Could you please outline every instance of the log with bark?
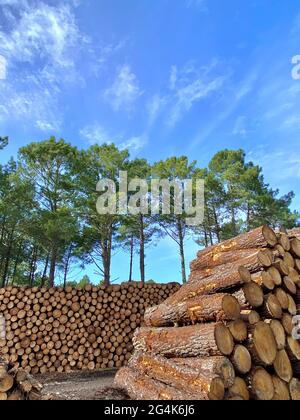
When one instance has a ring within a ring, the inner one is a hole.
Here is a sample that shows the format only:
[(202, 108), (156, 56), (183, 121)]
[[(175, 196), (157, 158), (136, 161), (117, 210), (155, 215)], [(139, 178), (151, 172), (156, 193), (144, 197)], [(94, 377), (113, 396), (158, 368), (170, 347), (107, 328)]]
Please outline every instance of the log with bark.
[(167, 326), (171, 326), (175, 324), (184, 324), (200, 322), (212, 322), (229, 320), (233, 320), (239, 318), (241, 310), (240, 304), (235, 297), (227, 294), (216, 294), (214, 295), (200, 296), (174, 305), (162, 304), (158, 306), (150, 308), (145, 312), (144, 320), (146, 326), (162, 327)]
[[(275, 233), (271, 228), (267, 226), (263, 226), (256, 229), (250, 232), (241, 235), (237, 237), (207, 248), (203, 251), (199, 251), (197, 256), (197, 260), (205, 259), (205, 258), (209, 261), (213, 260), (215, 255), (217, 255), (226, 252), (238, 251), (242, 250), (263, 248), (269, 246), (273, 247), (279, 242)], [(192, 263), (192, 270), (196, 266)]]
[(132, 400), (167, 400), (171, 401), (194, 400), (201, 399), (197, 396), (199, 395), (191, 394), (184, 390), (180, 390), (165, 384), (157, 380), (152, 379), (144, 375), (139, 374), (135, 369), (124, 367), (116, 374), (115, 381), (115, 385), (127, 393)]
[(134, 354), (130, 361), (129, 367), (139, 372), (143, 377), (145, 376), (161, 382), (178, 389), (184, 389), (190, 394), (197, 395), (200, 400), (223, 400), (225, 392), (225, 387), (223, 379), (219, 376), (215, 374), (213, 370), (209, 370), (210, 365), (199, 368), (196, 361), (193, 367), (181, 363), (177, 363), (172, 359), (167, 359), (161, 356), (154, 355), (139, 352)]
[(178, 328), (174, 327), (166, 328), (141, 328), (136, 331), (133, 340), (135, 349), (139, 351), (148, 352), (164, 356), (169, 358), (188, 357), (229, 356), (231, 355), (234, 349), (234, 340), (228, 328), (221, 323), (210, 323), (208, 324), (200, 324), (192, 326)]

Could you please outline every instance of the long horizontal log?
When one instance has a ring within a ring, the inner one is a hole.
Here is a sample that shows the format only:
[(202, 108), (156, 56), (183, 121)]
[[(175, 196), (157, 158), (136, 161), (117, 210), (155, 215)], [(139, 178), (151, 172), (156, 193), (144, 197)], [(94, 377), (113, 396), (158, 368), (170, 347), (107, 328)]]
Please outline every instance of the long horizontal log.
[(140, 374), (136, 370), (126, 367), (124, 367), (117, 372), (115, 379), (115, 385), (125, 390), (131, 399), (136, 400), (151, 400), (155, 401), (166, 400), (172, 401), (193, 400), (199, 400), (200, 398), (196, 395), (192, 395), (185, 391), (182, 391)]
[(259, 253), (260, 249), (251, 248), (249, 249), (233, 250), (221, 252), (216, 252), (212, 250), (211, 253), (207, 253), (206, 255), (199, 254), (201, 255), (195, 260), (191, 262), (190, 266), (191, 272), (195, 272), (213, 268), (229, 263), (233, 263), (237, 262), (254, 254), (255, 253)]
[(211, 375), (213, 374), (219, 376), (223, 381), (226, 389), (230, 387), (234, 384), (235, 376), (235, 372), (234, 368), (232, 364), (228, 358), (224, 356), (216, 356), (212, 357), (205, 357), (183, 358), (177, 358), (171, 359), (177, 364), (189, 367), (195, 370), (204, 371)]
[(141, 351), (148, 352), (164, 356), (169, 358), (192, 357), (224, 356), (229, 356), (232, 352), (234, 348), (234, 339), (229, 331), (222, 323), (200, 324), (192, 326), (176, 328), (177, 327), (167, 328), (141, 328), (136, 331), (133, 338), (133, 343), (136, 350)]
[(214, 322), (237, 319), (239, 317), (241, 309), (240, 305), (236, 298), (227, 294), (216, 294), (212, 295), (199, 296), (186, 301), (171, 305), (163, 303), (155, 307), (149, 308), (145, 313), (144, 317), (145, 325), (159, 327), (170, 326), (176, 324), (181, 324), (201, 322)]
[(230, 271), (225, 271), (214, 273), (216, 274), (212, 276), (199, 281), (190, 282), (182, 286), (177, 292), (166, 299), (164, 303), (167, 305), (175, 305), (196, 297), (215, 293), (221, 293), (238, 289), (240, 287), (245, 283), (241, 278), (236, 265), (233, 270), (231, 266)]
[[(233, 272), (237, 271), (241, 266), (243, 266), (248, 269), (251, 273), (255, 273), (261, 271), (265, 267), (271, 267), (273, 261), (267, 256), (269, 263), (262, 264), (261, 260), (259, 258), (261, 251), (256, 251), (244, 258), (240, 259), (235, 262), (230, 262), (217, 267), (207, 268), (202, 270), (192, 271), (189, 278), (189, 282), (193, 282), (200, 281), (204, 279), (218, 275), (226, 275)], [(268, 249), (268, 252), (272, 253)]]
[(225, 252), (241, 250), (243, 249), (260, 248), (268, 246), (268, 245), (272, 247), (276, 245), (278, 241), (277, 237), (273, 230), (267, 226), (263, 226), (229, 240), (225, 241), (221, 243), (207, 248), (198, 252), (197, 259), (206, 258), (210, 258), (212, 259), (214, 255)]
[(193, 368), (182, 364), (177, 364), (171, 359), (167, 359), (161, 356), (151, 355), (152, 354), (138, 352), (134, 354), (130, 361), (129, 366), (133, 369), (137, 369), (140, 374), (159, 381), (182, 391), (197, 395), (200, 400), (221, 400), (224, 398), (225, 388), (223, 380), (213, 372), (206, 369)]

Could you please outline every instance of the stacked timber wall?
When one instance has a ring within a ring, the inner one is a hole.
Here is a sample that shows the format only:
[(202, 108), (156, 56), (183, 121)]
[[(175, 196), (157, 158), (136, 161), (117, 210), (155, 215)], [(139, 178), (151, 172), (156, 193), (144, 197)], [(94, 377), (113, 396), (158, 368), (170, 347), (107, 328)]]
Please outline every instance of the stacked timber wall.
[(135, 351), (127, 366), (119, 370), (115, 379), (115, 384), (124, 389), (132, 399), (144, 400), (300, 400), (300, 342), (295, 335), (293, 322), (300, 309), (300, 229), (275, 231), (266, 225), (232, 239), (200, 251), (196, 260), (192, 262), (189, 282), (163, 303), (146, 311), (144, 318), (146, 326), (136, 330), (133, 340)]
[(0, 355), (5, 361), (19, 365), (29, 373), (66, 372), (73, 370), (101, 369), (119, 367), (127, 364), (133, 348), (132, 341), (134, 330), (142, 325), (144, 312), (147, 308), (160, 303), (178, 290), (180, 286), (176, 283), (166, 284), (156, 284), (126, 283), (121, 285), (97, 288), (89, 285), (82, 290), (70, 288), (65, 289), (59, 288), (22, 288), (10, 287), (0, 290)]

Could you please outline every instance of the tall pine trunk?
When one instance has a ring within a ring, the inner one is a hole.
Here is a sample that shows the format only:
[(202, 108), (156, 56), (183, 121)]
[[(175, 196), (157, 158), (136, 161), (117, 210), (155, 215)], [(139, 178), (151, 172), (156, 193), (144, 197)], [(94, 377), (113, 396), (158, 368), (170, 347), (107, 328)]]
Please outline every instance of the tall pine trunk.
[(134, 245), (134, 240), (133, 235), (130, 240), (130, 261), (129, 278), (129, 282), (132, 282), (133, 278), (132, 280), (133, 270), (133, 261)]
[(184, 242), (184, 233), (181, 219), (178, 219), (177, 224), (178, 233), (179, 243), (180, 254), (181, 266), (182, 280), (183, 284), (187, 283), (186, 266), (185, 261)]
[(141, 282), (144, 283), (145, 283), (145, 242), (144, 223), (144, 217), (141, 213), (140, 215), (140, 260), (140, 268)]
[(41, 281), (41, 286), (44, 287), (46, 282), (46, 278), (49, 264), (50, 256), (49, 252), (47, 255), (45, 264), (43, 273)]
[(20, 259), (20, 255), (22, 250), (22, 241), (19, 245), (18, 250), (15, 261), (14, 266), (12, 277), (12, 279), (11, 284), (14, 285), (17, 273), (17, 271)]
[(64, 270), (64, 288), (66, 288), (67, 284), (67, 278), (69, 269), (70, 261), (72, 253), (73, 246), (71, 244), (68, 250)]
[(2, 278), (2, 287), (5, 287), (6, 285), (9, 269), (13, 245), (13, 236), (14, 238), (15, 227), (14, 227), (11, 232), (10, 236), (8, 240), (9, 242), (6, 252), (5, 256), (5, 260)]
[(112, 248), (113, 228), (111, 225), (108, 230), (107, 239), (106, 237), (101, 245), (102, 251), (103, 275), (104, 273), (104, 284), (105, 286), (109, 286), (111, 281), (111, 258)]
[(50, 288), (51, 287), (54, 287), (55, 283), (55, 275), (57, 258), (58, 250), (56, 245), (54, 245), (51, 252), (50, 263), (49, 283)]

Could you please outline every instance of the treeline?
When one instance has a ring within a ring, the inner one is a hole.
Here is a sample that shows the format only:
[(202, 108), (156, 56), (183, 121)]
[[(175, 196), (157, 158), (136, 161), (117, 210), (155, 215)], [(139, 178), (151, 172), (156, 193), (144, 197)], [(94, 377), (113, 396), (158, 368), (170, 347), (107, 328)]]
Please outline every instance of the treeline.
[[(168, 236), (177, 244), (183, 282), (187, 281), (185, 254), (186, 239), (192, 237), (200, 245), (208, 246), (263, 224), (293, 226), (297, 223), (297, 215), (289, 210), (294, 192), (279, 198), (279, 191), (272, 189), (265, 183), (261, 168), (246, 160), (243, 150), (224, 150), (215, 155), (207, 168), (199, 168), (196, 161), (190, 162), (187, 157), (172, 157), (152, 165), (144, 159), (131, 159), (128, 150), (120, 150), (113, 144), (95, 145), (86, 150), (79, 150), (63, 140), (51, 139), (31, 144), (20, 149), (16, 160), (12, 159), (5, 165), (0, 166), (0, 286), (13, 285), (31, 285), (52, 286), (57, 282), (58, 274), (63, 277), (64, 286), (68, 283), (70, 270), (75, 265), (93, 264), (100, 274), (96, 282), (102, 281), (108, 285), (111, 281), (111, 264), (113, 252), (120, 247), (128, 252), (128, 280), (132, 282), (133, 264), (136, 255), (139, 260), (141, 282), (146, 280), (145, 264), (147, 247), (157, 242), (161, 237)], [(205, 218), (201, 226), (191, 227), (186, 224), (186, 215), (153, 216), (140, 214), (127, 216), (97, 214), (96, 203), (99, 193), (95, 192), (99, 179), (107, 178), (118, 182), (119, 171), (127, 171), (130, 179), (138, 177), (150, 182), (153, 177), (163, 179), (205, 179)], [(0, 138), (0, 150), (7, 145), (8, 138)]]

